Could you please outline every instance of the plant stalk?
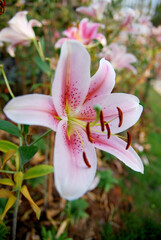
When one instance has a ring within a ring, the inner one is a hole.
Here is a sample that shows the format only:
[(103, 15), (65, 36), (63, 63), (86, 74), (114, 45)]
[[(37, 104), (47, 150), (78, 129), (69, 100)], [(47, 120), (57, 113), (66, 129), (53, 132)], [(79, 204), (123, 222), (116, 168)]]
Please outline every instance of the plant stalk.
[(17, 191), (17, 196), (15, 204), (14, 212), (13, 216), (13, 220), (12, 233), (12, 240), (16, 240), (16, 235), (17, 223), (17, 219), (19, 204), (20, 194), (20, 190)]

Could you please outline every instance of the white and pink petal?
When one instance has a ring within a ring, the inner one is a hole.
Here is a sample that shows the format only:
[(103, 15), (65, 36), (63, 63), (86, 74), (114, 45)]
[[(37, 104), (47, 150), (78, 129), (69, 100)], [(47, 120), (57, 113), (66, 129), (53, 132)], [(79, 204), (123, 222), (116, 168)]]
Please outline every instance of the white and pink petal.
[[(96, 171), (97, 163), (97, 159), (95, 150), (93, 145), (88, 141), (86, 133), (79, 127), (75, 126), (76, 130), (71, 133), (70, 140), (67, 134), (67, 122), (63, 120), (59, 123), (57, 130), (54, 154), (54, 171), (55, 181), (56, 187), (61, 197), (62, 197), (68, 200), (72, 200), (76, 199), (80, 197), (87, 192), (91, 185), (94, 179)], [(92, 166), (90, 167), (87, 166), (83, 158), (83, 149), (82, 140), (84, 144), (84, 150), (86, 154), (89, 164)]]
[[(89, 121), (90, 122), (95, 120), (96, 116), (95, 110), (93, 109), (94, 105), (99, 104), (102, 108), (102, 109), (104, 116), (104, 120), (108, 122), (112, 133), (114, 134), (119, 133), (125, 130), (126, 130), (135, 124), (138, 120), (143, 110), (143, 108), (139, 103), (139, 99), (135, 96), (130, 94), (120, 93), (113, 93), (109, 95), (102, 95), (85, 102), (82, 107), (80, 111), (77, 115), (78, 118), (82, 120), (87, 122)], [(119, 128), (119, 114), (118, 109), (119, 107), (123, 114), (123, 121), (121, 126)]]
[(116, 75), (114, 70), (110, 62), (106, 60), (104, 59), (106, 58), (102, 58), (100, 61), (99, 67), (97, 71), (91, 78), (89, 89), (86, 99), (86, 101), (90, 99), (94, 98), (98, 96), (106, 94), (110, 94), (114, 87), (115, 83), (115, 75)]
[(17, 97), (9, 101), (3, 110), (7, 117), (11, 120), (17, 123), (31, 125), (38, 125), (50, 128), (55, 131), (56, 131), (59, 120), (54, 117), (58, 117), (57, 113), (54, 106), (52, 97), (50, 96), (39, 94), (30, 94), (18, 97)]
[(52, 89), (53, 98), (55, 107), (60, 117), (66, 117), (67, 113), (71, 114), (77, 112), (80, 108), (84, 101), (88, 91), (90, 82), (90, 57), (87, 51), (82, 44), (74, 40), (70, 40), (63, 43), (59, 60), (54, 79)]
[(133, 148), (131, 146), (126, 150), (127, 143), (119, 138), (115, 136), (111, 136), (108, 140), (107, 138), (108, 137), (104, 135), (92, 134), (93, 142), (94, 146), (113, 155), (123, 162), (126, 165), (135, 171), (143, 173), (144, 171), (143, 163), (142, 162), (140, 158)]

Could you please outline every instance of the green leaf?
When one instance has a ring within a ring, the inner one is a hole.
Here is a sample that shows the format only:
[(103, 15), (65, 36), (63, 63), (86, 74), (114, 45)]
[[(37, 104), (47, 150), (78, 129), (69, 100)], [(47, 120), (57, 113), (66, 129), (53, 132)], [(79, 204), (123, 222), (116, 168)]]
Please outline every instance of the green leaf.
[(22, 134), (21, 133), (18, 128), (19, 127), (17, 127), (13, 124), (9, 122), (4, 120), (0, 120), (0, 129), (5, 131), (9, 133), (18, 137)]
[(15, 144), (13, 144), (13, 143), (6, 140), (0, 140), (0, 152), (1, 150), (4, 154), (5, 153), (12, 149), (15, 150), (19, 149), (17, 148), (19, 147)]
[(46, 165), (42, 164), (42, 165), (35, 166), (31, 168), (25, 173), (24, 178), (25, 179), (30, 179), (35, 178), (46, 175), (52, 173), (54, 169), (53, 170), (53, 166)]
[(29, 131), (29, 125), (23, 125), (25, 135), (26, 137)]
[[(37, 88), (39, 87), (43, 87), (45, 85), (43, 83), (37, 83), (33, 85), (32, 85), (30, 89), (30, 91), (32, 91)], [(45, 87), (46, 87), (47, 86), (45, 86)]]
[(38, 57), (34, 57), (34, 60), (38, 67), (49, 76), (50, 76), (50, 69), (49, 65), (40, 58)]
[(23, 146), (19, 147), (19, 150), (21, 161), (22, 166), (28, 162), (36, 153), (38, 151), (38, 147), (36, 146)]
[(21, 172), (17, 172), (19, 173), (15, 173), (14, 176), (14, 180), (16, 184), (13, 190), (11, 191), (16, 191), (21, 189), (21, 187), (23, 180), (23, 173)]
[(15, 163), (16, 161), (16, 170), (20, 169), (19, 168), (19, 152), (16, 150), (18, 150), (18, 146), (15, 144), (14, 144), (11, 142), (4, 140), (0, 140), (0, 151), (3, 151), (1, 152), (6, 153), (11, 150), (15, 150), (17, 151), (16, 154)]
[(11, 179), (7, 178), (4, 178), (0, 179), (0, 184), (11, 186), (14, 186), (14, 183)]
[(41, 37), (40, 40), (41, 46), (44, 53), (45, 50), (45, 41), (44, 37)]
[(0, 98), (4, 99), (6, 102), (9, 101), (9, 95), (4, 93), (0, 93)]
[(104, 190), (104, 192), (107, 192), (105, 193), (109, 192), (109, 190), (113, 188), (115, 184), (118, 184), (118, 180), (113, 176), (113, 174), (112, 170), (108, 169), (109, 170), (105, 170), (98, 172), (98, 175), (100, 179), (100, 181), (98, 185), (98, 187)]

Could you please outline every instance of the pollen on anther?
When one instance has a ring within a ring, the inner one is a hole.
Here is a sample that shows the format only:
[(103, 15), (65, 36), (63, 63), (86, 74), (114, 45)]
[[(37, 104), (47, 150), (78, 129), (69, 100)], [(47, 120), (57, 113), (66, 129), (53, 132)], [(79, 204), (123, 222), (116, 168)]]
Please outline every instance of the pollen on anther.
[(91, 168), (91, 166), (88, 160), (85, 152), (83, 152), (83, 157), (84, 161), (88, 168)]
[(88, 138), (88, 140), (92, 143), (93, 142), (91, 138), (90, 127), (90, 123), (88, 122), (86, 126), (86, 131)]
[(130, 133), (128, 131), (127, 134), (127, 143), (126, 150), (128, 150), (129, 146), (130, 148), (132, 138)]
[(104, 122), (103, 111), (101, 111), (100, 113), (100, 117), (101, 129), (103, 133), (104, 131)]
[(123, 122), (123, 114), (122, 110), (118, 107), (117, 107), (119, 118), (119, 123), (118, 127), (122, 127), (121, 126)]
[(109, 139), (111, 135), (111, 131), (108, 123), (106, 123), (105, 126), (106, 126), (107, 134), (108, 139)]

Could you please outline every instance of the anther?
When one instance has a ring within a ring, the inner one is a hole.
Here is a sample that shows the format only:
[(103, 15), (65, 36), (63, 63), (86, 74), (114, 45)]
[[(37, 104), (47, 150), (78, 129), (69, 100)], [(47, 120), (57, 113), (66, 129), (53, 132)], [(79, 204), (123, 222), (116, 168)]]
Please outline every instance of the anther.
[(119, 116), (119, 123), (118, 127), (122, 127), (121, 126), (123, 122), (123, 114), (122, 110), (118, 107), (117, 108)]
[(90, 127), (90, 123), (88, 122), (86, 126), (86, 131), (88, 138), (88, 140), (92, 143), (93, 142), (91, 138)]
[(83, 157), (84, 161), (88, 168), (91, 168), (91, 166), (88, 160), (85, 152), (83, 152)]
[(100, 114), (100, 118), (101, 128), (102, 132), (104, 132), (104, 122), (103, 111), (101, 110)]
[(111, 135), (111, 131), (108, 123), (106, 123), (105, 126), (106, 126), (107, 134), (108, 139), (109, 139)]
[(128, 131), (127, 134), (127, 143), (126, 150), (128, 150), (128, 148), (129, 148), (131, 144), (131, 140), (132, 138), (130, 133)]

